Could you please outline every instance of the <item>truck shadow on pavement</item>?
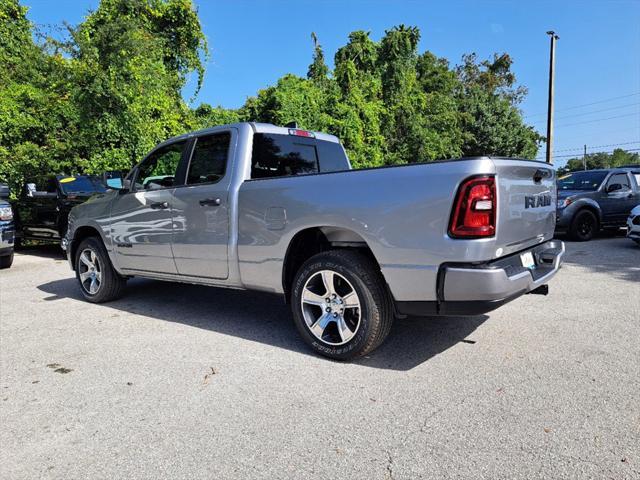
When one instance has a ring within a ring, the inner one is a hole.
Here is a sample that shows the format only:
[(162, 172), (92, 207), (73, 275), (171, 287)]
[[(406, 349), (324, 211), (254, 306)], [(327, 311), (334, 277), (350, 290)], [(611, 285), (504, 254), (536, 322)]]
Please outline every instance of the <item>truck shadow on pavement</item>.
[[(266, 293), (234, 290), (140, 279), (131, 279), (128, 284), (124, 297), (103, 306), (136, 315), (142, 315), (164, 321), (175, 322), (278, 347), (309, 355), (315, 355), (300, 338), (294, 326), (289, 308), (279, 296)], [(423, 318), (412, 318), (396, 320), (387, 341), (369, 356), (353, 362), (368, 367), (404, 371), (412, 369), (440, 353), (461, 342), (472, 349), (475, 342), (466, 338), (487, 319), (486, 315), (471, 317)], [(84, 302), (75, 278), (67, 278), (38, 285), (39, 290), (51, 294), (43, 300), (54, 301), (65, 298)]]
[(20, 254), (45, 258), (50, 258), (56, 260), (66, 260), (65, 252), (62, 250), (58, 244), (34, 244), (30, 245), (22, 245), (15, 251)]

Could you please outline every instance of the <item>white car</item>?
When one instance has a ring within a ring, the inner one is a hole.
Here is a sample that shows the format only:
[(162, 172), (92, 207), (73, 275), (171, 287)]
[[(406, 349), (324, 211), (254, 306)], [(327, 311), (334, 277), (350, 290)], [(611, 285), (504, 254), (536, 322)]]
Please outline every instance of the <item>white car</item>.
[(628, 228), (627, 234), (628, 238), (633, 239), (636, 243), (640, 244), (640, 205), (633, 208), (627, 220), (627, 224)]

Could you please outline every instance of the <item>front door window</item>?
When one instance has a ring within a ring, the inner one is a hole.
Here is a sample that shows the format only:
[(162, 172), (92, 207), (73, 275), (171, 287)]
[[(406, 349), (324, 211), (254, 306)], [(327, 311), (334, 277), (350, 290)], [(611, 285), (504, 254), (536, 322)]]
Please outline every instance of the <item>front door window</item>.
[(134, 188), (136, 191), (147, 190), (155, 190), (165, 188), (172, 188), (175, 184), (175, 176), (185, 143), (184, 141), (175, 143), (159, 149), (154, 152), (140, 165), (136, 179)]

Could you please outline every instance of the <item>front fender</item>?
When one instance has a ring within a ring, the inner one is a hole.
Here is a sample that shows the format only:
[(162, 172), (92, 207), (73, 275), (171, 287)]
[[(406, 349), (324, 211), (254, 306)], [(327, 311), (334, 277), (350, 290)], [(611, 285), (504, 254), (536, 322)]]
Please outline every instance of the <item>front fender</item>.
[(565, 209), (567, 213), (571, 213), (571, 218), (580, 210), (584, 208), (588, 208), (596, 213), (599, 222), (602, 223), (602, 211), (600, 205), (596, 201), (591, 198), (580, 198), (575, 200), (572, 204)]
[(110, 222), (110, 202), (86, 202), (71, 209), (68, 218), (68, 224), (66, 237), (67, 251), (67, 255), (73, 269), (74, 268), (73, 261), (76, 249), (80, 242), (85, 238), (96, 235), (100, 238), (104, 246), (115, 269), (120, 273), (117, 263), (111, 235)]

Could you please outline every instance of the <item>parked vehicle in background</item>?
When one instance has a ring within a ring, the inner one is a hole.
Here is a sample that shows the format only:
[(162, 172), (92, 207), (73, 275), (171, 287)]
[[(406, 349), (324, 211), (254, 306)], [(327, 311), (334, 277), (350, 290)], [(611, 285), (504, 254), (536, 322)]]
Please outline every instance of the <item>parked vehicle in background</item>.
[(86, 300), (100, 303), (119, 297), (131, 276), (280, 293), (291, 305), (295, 323), (303, 339), (318, 353), (337, 359), (347, 359), (373, 352), (386, 338), (395, 315), (474, 315), (490, 311), (527, 292), (546, 293), (547, 283), (559, 269), (564, 250), (563, 242), (552, 239), (555, 225), (555, 171), (544, 162), (485, 157), (353, 171), (336, 136), (266, 124), (242, 123), (182, 135), (160, 145), (127, 175), (122, 190), (99, 195), (72, 209), (69, 220), (67, 256)]
[(84, 175), (71, 176), (59, 175), (33, 178), (24, 182), (19, 198), (14, 204), (14, 212), (16, 216), (16, 237), (18, 242), (25, 240), (34, 240), (50, 242), (61, 242), (67, 229), (68, 214), (72, 207), (81, 203), (97, 193), (104, 193), (107, 189), (100, 177)]
[(634, 208), (633, 208), (627, 220), (627, 237), (633, 240), (640, 245), (640, 205), (638, 205)]
[(640, 202), (640, 167), (623, 168), (580, 171), (570, 173), (558, 179), (558, 189), (556, 231), (562, 233), (567, 232), (572, 239), (579, 241), (588, 241), (602, 228), (619, 228), (625, 226), (627, 218), (632, 208)]
[(15, 230), (14, 225), (12, 208), (8, 200), (10, 192), (9, 187), (4, 184), (0, 184), (0, 269), (4, 269), (12, 266), (14, 254), (14, 234)]

